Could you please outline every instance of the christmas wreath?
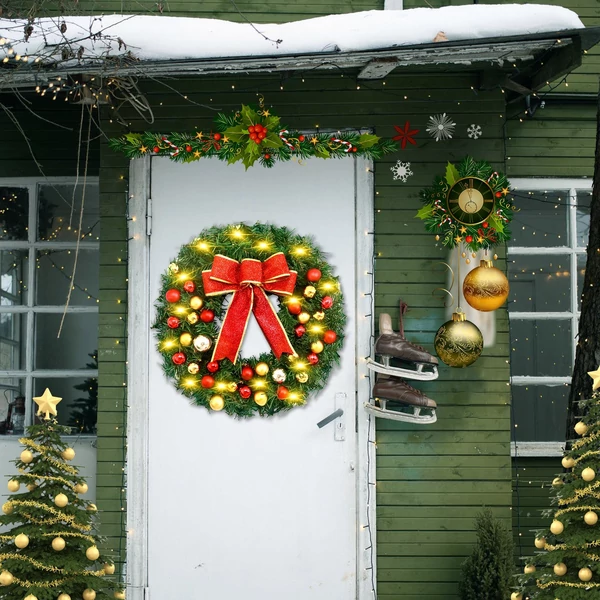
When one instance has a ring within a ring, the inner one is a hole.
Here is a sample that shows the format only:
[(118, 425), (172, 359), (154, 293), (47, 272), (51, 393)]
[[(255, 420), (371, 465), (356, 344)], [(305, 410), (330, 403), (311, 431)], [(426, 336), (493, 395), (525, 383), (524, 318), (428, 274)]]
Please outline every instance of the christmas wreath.
[(441, 241), (445, 247), (453, 248), (460, 244), (464, 244), (473, 251), (491, 248), (510, 239), (511, 235), (510, 226), (514, 207), (507, 196), (510, 192), (510, 183), (504, 174), (497, 171), (486, 161), (476, 161), (469, 156), (456, 165), (448, 162), (444, 176), (436, 176), (432, 187), (421, 190), (420, 195), (424, 205), (415, 215), (424, 221), (426, 230), (436, 234), (436, 240)]
[[(311, 240), (283, 227), (257, 223), (253, 225), (238, 224), (206, 229), (189, 244), (182, 246), (179, 254), (163, 275), (161, 295), (157, 301), (155, 328), (166, 374), (180, 391), (198, 405), (242, 417), (271, 415), (305, 403), (309, 395), (323, 387), (332, 368), (339, 360), (345, 321), (340, 283), (321, 251)], [(248, 319), (256, 319), (272, 351), (248, 358), (239, 357)], [(280, 307), (275, 310), (267, 295), (276, 295)]]

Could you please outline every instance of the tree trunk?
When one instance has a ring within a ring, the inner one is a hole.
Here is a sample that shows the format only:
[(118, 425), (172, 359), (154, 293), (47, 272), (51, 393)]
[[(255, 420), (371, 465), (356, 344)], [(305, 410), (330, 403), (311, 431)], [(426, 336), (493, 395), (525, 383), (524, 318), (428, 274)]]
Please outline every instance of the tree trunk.
[(600, 92), (598, 98), (597, 131), (592, 199), (591, 203), (590, 226), (585, 277), (582, 293), (582, 302), (575, 361), (569, 397), (566, 440), (573, 439), (573, 427), (578, 417), (581, 413), (578, 402), (583, 399), (590, 398), (592, 393), (591, 385), (592, 381), (586, 372), (596, 370), (600, 364)]

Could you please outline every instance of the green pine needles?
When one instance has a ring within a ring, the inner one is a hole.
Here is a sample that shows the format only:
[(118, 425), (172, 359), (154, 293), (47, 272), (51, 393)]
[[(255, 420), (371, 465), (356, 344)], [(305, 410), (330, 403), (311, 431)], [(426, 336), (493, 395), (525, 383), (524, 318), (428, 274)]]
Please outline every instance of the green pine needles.
[(512, 535), (509, 529), (498, 519), (493, 515), (491, 509), (486, 509), (476, 516), (477, 543), (470, 557), (462, 565), (462, 578), (459, 585), (460, 600), (507, 600), (510, 596), (510, 589), (514, 568)]
[(87, 491), (87, 485), (74, 466), (68, 464), (76, 454), (60, 438), (71, 430), (59, 425), (54, 419), (28, 428), (28, 437), (19, 439), (25, 448), (15, 462), (18, 472), (8, 482), (9, 491), (13, 492), (2, 507), (3, 514), (0, 518), (3, 532), (0, 536), (0, 599), (9, 600), (89, 600), (124, 597), (114, 581), (105, 576), (115, 572), (115, 567), (111, 559), (102, 555), (98, 549), (101, 539), (96, 533), (96, 506), (79, 497)]

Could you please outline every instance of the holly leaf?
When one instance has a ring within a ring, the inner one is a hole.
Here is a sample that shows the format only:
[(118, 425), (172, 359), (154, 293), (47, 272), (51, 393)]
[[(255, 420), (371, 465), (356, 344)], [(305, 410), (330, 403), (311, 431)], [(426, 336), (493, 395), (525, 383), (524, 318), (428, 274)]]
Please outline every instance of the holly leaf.
[(253, 125), (258, 122), (260, 118), (256, 111), (253, 110), (250, 106), (246, 105), (242, 105), (241, 114), (242, 119), (242, 123), (247, 126)]
[(270, 116), (266, 118), (264, 124), (265, 126), (269, 131), (274, 130), (279, 130), (280, 126), (280, 117), (271, 115)]
[(223, 134), (228, 137), (231, 141), (238, 142), (244, 141), (244, 137), (248, 134), (247, 128), (241, 125), (236, 126), (228, 128)]
[(273, 133), (269, 133), (263, 141), (262, 145), (267, 147), (274, 148), (278, 148), (282, 146), (283, 142), (277, 134)]
[(458, 171), (452, 163), (448, 162), (446, 169), (446, 173), (445, 178), (446, 182), (451, 186), (459, 180), (460, 176)]
[(504, 230), (504, 223), (497, 215), (493, 214), (488, 218), (488, 221), (489, 225), (495, 229), (499, 234), (502, 234)]
[(246, 170), (254, 164), (258, 158), (258, 155), (254, 156), (244, 152), (243, 157), (243, 163), (245, 166)]
[(362, 134), (359, 136), (358, 145), (363, 148), (367, 148), (371, 147), (375, 145), (379, 142), (379, 137), (373, 134)]
[(417, 213), (416, 217), (425, 220), (431, 217), (433, 213), (434, 209), (434, 205), (426, 205), (417, 211)]
[(330, 153), (325, 147), (318, 145), (319, 146), (315, 146), (314, 155), (316, 157), (326, 159), (330, 157)]
[(126, 133), (125, 137), (129, 143), (136, 146), (140, 146), (141, 144), (141, 134), (133, 133)]

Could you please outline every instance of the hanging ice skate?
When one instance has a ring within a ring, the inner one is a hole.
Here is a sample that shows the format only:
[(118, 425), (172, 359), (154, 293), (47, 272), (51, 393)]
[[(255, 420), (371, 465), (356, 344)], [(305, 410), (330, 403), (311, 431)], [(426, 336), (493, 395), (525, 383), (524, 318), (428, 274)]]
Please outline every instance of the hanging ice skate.
[[(373, 390), (374, 403), (369, 402), (365, 403), (365, 409), (375, 416), (388, 419), (423, 424), (436, 423), (436, 403), (420, 391), (414, 388), (400, 378), (428, 381), (436, 379), (438, 375), (437, 367), (438, 360), (421, 347), (406, 340), (403, 325), (403, 316), (408, 305), (400, 302), (399, 333), (393, 332), (391, 316), (385, 313), (380, 315), (380, 334), (375, 344), (375, 354), (381, 358), (381, 363), (368, 358), (367, 365), (369, 369), (378, 373)], [(400, 365), (390, 363), (392, 360)]]

